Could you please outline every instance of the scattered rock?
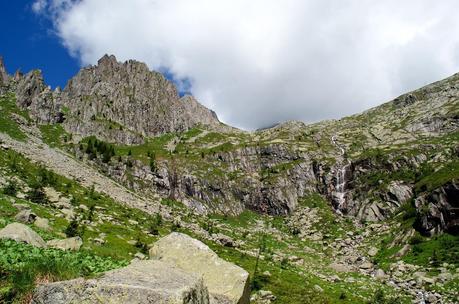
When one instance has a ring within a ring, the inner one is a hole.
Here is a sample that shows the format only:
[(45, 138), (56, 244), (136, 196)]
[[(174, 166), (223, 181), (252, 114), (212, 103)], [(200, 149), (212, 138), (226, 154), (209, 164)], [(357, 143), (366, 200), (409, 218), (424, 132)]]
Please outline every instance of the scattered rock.
[(350, 266), (345, 264), (337, 263), (333, 262), (335, 263), (330, 264), (330, 268), (331, 268), (337, 272), (349, 272), (353, 271), (353, 268)]
[(30, 210), (31, 209), (30, 206), (26, 205), (27, 204), (16, 203), (12, 205), (12, 206), (20, 211), (26, 210)]
[(314, 289), (318, 292), (323, 292), (324, 290), (318, 285), (314, 285)]
[(146, 259), (146, 256), (142, 253), (138, 252), (133, 256), (136, 258), (140, 260), (142, 260)]
[(37, 217), (38, 216), (29, 209), (26, 209), (21, 211), (15, 216), (15, 220), (22, 223), (26, 224), (30, 224), (34, 223), (34, 222)]
[(79, 236), (65, 239), (56, 239), (48, 241), (47, 244), (50, 248), (51, 247), (63, 250), (67, 250), (78, 251), (82, 245), (83, 243), (82, 239)]
[(202, 275), (205, 283), (209, 290), (211, 303), (227, 303), (242, 304), (249, 303), (250, 290), (249, 289), (249, 274), (243, 269), (218, 257), (207, 245), (182, 233), (173, 232), (167, 236), (157, 241), (151, 249), (149, 253), (151, 258), (161, 260), (169, 263), (187, 272)]
[(99, 238), (95, 238), (94, 240), (93, 238), (93, 242), (98, 245), (102, 245), (105, 244), (106, 241), (103, 239)]
[(74, 219), (75, 215), (76, 214), (72, 211), (74, 210), (68, 209), (63, 209), (59, 211), (64, 215), (67, 220), (71, 220)]
[(124, 304), (151, 303), (192, 304), (209, 304), (209, 297), (207, 289), (204, 285), (202, 278), (198, 277), (160, 261), (139, 261), (121, 269), (105, 272), (101, 278), (85, 280), (81, 278), (73, 280), (40, 285), (35, 292), (32, 303), (39, 304), (51, 303), (56, 304), (79, 303), (101, 303)]
[(365, 262), (360, 265), (360, 269), (368, 270), (372, 269), (374, 265), (370, 262)]
[(371, 257), (373, 257), (377, 255), (378, 251), (379, 250), (375, 247), (371, 247), (368, 252), (368, 255)]
[(18, 242), (22, 242), (27, 243), (36, 247), (47, 247), (45, 242), (37, 233), (27, 226), (23, 224), (19, 223), (11, 223), (4, 228), (0, 230), (0, 239), (10, 239), (14, 240)]
[(411, 247), (409, 244), (405, 244), (395, 255), (395, 257), (401, 257), (408, 253), (410, 251)]
[(48, 219), (37, 217), (34, 222), (34, 226), (36, 226), (36, 227), (46, 231), (48, 231), (52, 228), (50, 228)]
[(223, 234), (220, 233), (216, 234), (212, 234), (212, 238), (217, 242), (224, 246), (229, 247), (236, 247), (236, 244), (233, 239), (228, 236), (227, 236)]
[(261, 290), (260, 290), (254, 294), (250, 299), (251, 302), (259, 304), (269, 304), (276, 300), (276, 298), (272, 293), (271, 291)]
[(386, 276), (385, 272), (381, 269), (377, 269), (375, 273), (375, 278), (379, 279), (383, 279), (387, 277)]

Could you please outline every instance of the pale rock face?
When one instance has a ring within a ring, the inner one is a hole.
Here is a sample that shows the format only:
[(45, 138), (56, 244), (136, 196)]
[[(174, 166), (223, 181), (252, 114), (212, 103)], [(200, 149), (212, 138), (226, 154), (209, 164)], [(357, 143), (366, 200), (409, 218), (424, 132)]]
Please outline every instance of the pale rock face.
[(27, 243), (36, 247), (47, 247), (45, 242), (39, 235), (26, 225), (18, 223), (11, 223), (1, 230), (0, 231), (0, 239), (10, 239), (14, 240), (18, 242), (22, 242)]
[(125, 304), (150, 303), (185, 304), (209, 304), (208, 292), (201, 278), (185, 272), (161, 261), (138, 261), (124, 268), (107, 272), (99, 278), (86, 280), (82, 278), (41, 285), (36, 289), (31, 303), (40, 304), (51, 303), (55, 304), (98, 303)]
[(210, 294), (210, 303), (220, 304), (242, 304), (249, 303), (249, 274), (241, 268), (220, 258), (205, 244), (184, 234), (174, 232), (156, 242), (150, 250), (149, 254), (151, 259), (160, 260), (175, 266), (180, 269), (188, 273), (194, 273), (203, 276), (204, 282), (208, 289)]

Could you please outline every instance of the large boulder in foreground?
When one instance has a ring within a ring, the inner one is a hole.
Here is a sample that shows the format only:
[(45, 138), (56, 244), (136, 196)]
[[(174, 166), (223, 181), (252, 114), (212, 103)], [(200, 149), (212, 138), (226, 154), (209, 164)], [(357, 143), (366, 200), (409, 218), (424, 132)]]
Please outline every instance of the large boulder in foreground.
[(221, 304), (242, 304), (249, 303), (250, 292), (249, 283), (249, 276), (248, 272), (241, 268), (220, 258), (205, 244), (184, 234), (174, 232), (156, 242), (149, 252), (150, 258), (160, 260), (171, 264), (183, 270), (188, 273), (198, 274), (203, 276), (204, 282), (209, 291), (210, 297), (210, 303)]
[(185, 272), (160, 261), (139, 261), (124, 268), (107, 272), (102, 277), (95, 279), (83, 279), (83, 278), (40, 285), (35, 292), (31, 303), (40, 304), (51, 303), (55, 304), (90, 303), (128, 304), (147, 303), (184, 304), (209, 304), (208, 292), (201, 278)]
[(23, 224), (19, 223), (11, 223), (4, 228), (0, 230), (0, 239), (10, 239), (14, 240), (18, 242), (22, 242), (27, 243), (36, 247), (47, 247), (45, 242), (37, 233), (27, 226)]

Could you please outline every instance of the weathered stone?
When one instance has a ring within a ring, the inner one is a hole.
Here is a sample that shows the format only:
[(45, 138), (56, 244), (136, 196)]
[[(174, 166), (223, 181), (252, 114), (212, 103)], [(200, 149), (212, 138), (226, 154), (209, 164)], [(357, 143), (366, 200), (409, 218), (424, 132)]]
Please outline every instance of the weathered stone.
[(49, 222), (48, 219), (37, 217), (34, 222), (34, 226), (43, 230), (48, 231), (50, 230)]
[(47, 244), (49, 247), (58, 248), (56, 249), (66, 250), (77, 251), (79, 250), (83, 243), (82, 239), (79, 236), (65, 239), (56, 239), (48, 241)]
[(361, 267), (359, 268), (366, 270), (372, 269), (374, 267), (373, 263), (369, 262), (365, 262), (359, 266)]
[(223, 234), (219, 233), (217, 234), (213, 234), (212, 237), (214, 240), (224, 246), (229, 247), (236, 247), (236, 245), (233, 239), (228, 236), (227, 236)]
[(22, 242), (27, 243), (36, 247), (47, 247), (45, 242), (39, 235), (26, 225), (19, 223), (11, 223), (4, 228), (0, 230), (0, 239), (10, 239), (14, 240), (18, 242)]
[(401, 257), (408, 253), (411, 249), (411, 246), (409, 244), (405, 244), (395, 255), (395, 257)]
[(184, 234), (174, 232), (156, 242), (149, 252), (151, 258), (167, 262), (187, 272), (199, 274), (203, 276), (205, 284), (209, 290), (211, 303), (215, 303), (242, 304), (249, 303), (249, 274), (241, 268), (220, 258), (207, 246), (201, 242)]
[(330, 268), (338, 272), (349, 272), (353, 271), (353, 268), (351, 266), (344, 264), (334, 262), (330, 264)]
[(372, 247), (368, 250), (368, 255), (371, 257), (377, 256), (375, 255), (378, 253), (378, 249), (376, 247)]
[(15, 216), (15, 220), (22, 223), (27, 224), (33, 224), (37, 217), (35, 213), (34, 213), (30, 210), (26, 209), (21, 211)]
[(31, 209), (29, 205), (17, 203), (13, 204), (13, 207), (19, 210), (20, 211), (26, 210), (30, 210)]
[(41, 285), (35, 291), (32, 302), (36, 304), (44, 304), (51, 303), (55, 304), (98, 303), (127, 304), (150, 303), (187, 304), (209, 304), (208, 292), (201, 278), (185, 272), (161, 261), (139, 261), (121, 269), (107, 272), (97, 279), (78, 279)]
[(375, 273), (375, 278), (379, 279), (383, 279), (387, 277), (386, 276), (385, 272), (381, 269), (377, 269)]

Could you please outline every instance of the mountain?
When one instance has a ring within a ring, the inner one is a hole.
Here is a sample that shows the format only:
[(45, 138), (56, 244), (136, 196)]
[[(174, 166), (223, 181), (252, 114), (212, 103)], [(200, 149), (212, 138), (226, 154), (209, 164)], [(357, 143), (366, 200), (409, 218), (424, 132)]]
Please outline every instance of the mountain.
[(59, 88), (52, 92), (45, 84), (40, 71), (33, 71), (25, 75), (17, 84), (17, 90), (18, 102), (21, 107), (30, 109), (33, 116), (41, 123), (63, 122), (67, 131), (83, 136), (96, 135), (106, 140), (130, 144), (143, 142), (144, 138), (172, 132), (183, 132), (195, 126), (205, 125), (222, 131), (229, 128), (220, 123), (215, 113), (201, 105), (191, 96), (180, 97), (175, 86), (160, 73), (150, 71), (145, 64), (132, 60), (122, 63), (118, 62), (114, 56), (106, 55), (99, 60), (97, 65), (82, 69), (76, 76), (69, 80), (67, 85), (61, 92)]
[[(145, 222), (153, 214), (160, 214), (166, 223), (164, 230), (180, 229), (210, 243), (211, 247), (241, 267), (255, 267), (253, 289), (269, 288), (278, 298), (279, 303), (301, 303), (347, 301), (352, 304), (369, 302), (367, 289), (374, 291), (384, 282), (395, 282), (393, 288), (407, 291), (401, 300), (414, 299), (454, 303), (459, 251), (459, 73), (356, 115), (312, 124), (292, 120), (250, 133), (220, 123), (214, 112), (204, 107), (192, 96), (180, 97), (175, 86), (158, 72), (150, 71), (145, 64), (132, 60), (121, 63), (113, 56), (104, 55), (96, 65), (84, 68), (61, 89), (51, 90), (38, 70), (10, 78), (0, 60), (0, 100), (3, 114), (0, 120), (0, 138), (6, 147), (3, 152), (5, 187), (18, 178), (20, 193), (33, 188), (34, 162), (40, 163), (66, 181), (49, 186), (69, 200), (77, 198), (90, 206), (101, 206), (99, 223), (87, 222), (87, 213), (76, 205), (69, 208), (79, 220), (100, 233), (82, 232), (85, 247), (99, 254), (101, 250), (93, 241), (101, 233), (109, 236), (115, 251), (117, 243), (133, 255), (137, 249), (124, 238), (114, 241), (121, 233), (119, 229), (128, 227), (127, 236), (138, 235), (150, 242), (158, 237), (148, 234)], [(38, 208), (57, 222), (58, 214), (52, 205)], [(273, 277), (256, 273), (261, 253), (264, 267)], [(36, 208), (27, 196), (10, 196)], [(252, 295), (260, 303), (265, 303), (266, 294), (256, 292)], [(14, 171), (14, 159), (21, 159), (22, 170)], [(431, 283), (430, 273), (437, 273), (436, 279), (442, 286)], [(95, 192), (105, 197), (100, 202), (90, 195)], [(290, 278), (298, 285), (289, 294)], [(117, 203), (132, 209), (118, 212)], [(356, 295), (350, 295), (348, 287), (357, 288)], [(78, 181), (67, 191), (64, 184)], [(308, 290), (298, 288), (307, 284)]]

